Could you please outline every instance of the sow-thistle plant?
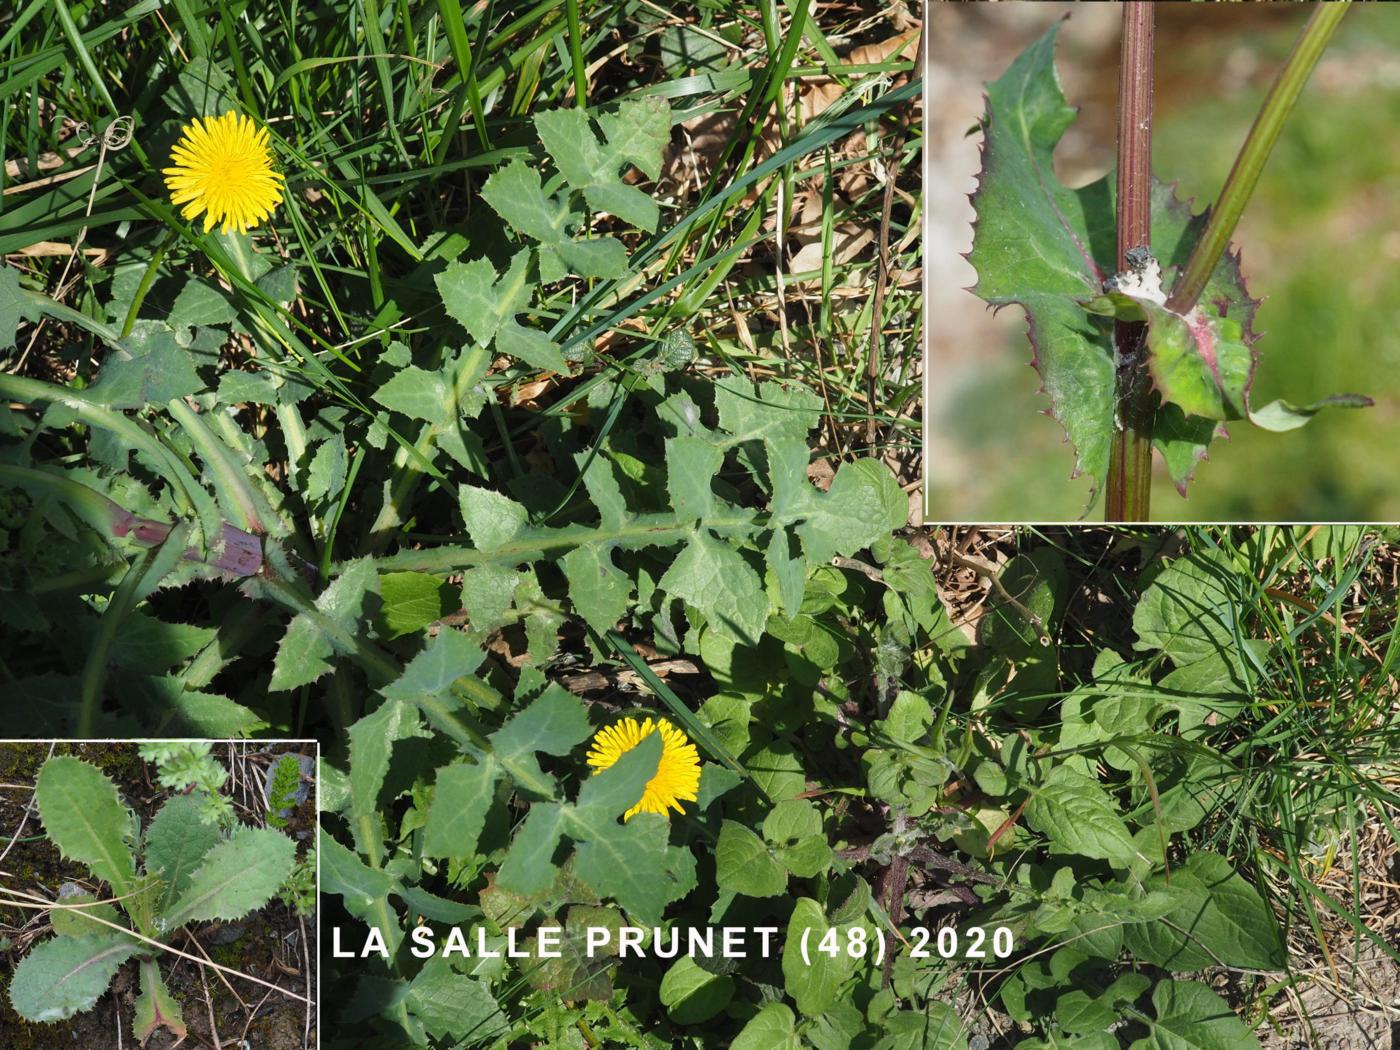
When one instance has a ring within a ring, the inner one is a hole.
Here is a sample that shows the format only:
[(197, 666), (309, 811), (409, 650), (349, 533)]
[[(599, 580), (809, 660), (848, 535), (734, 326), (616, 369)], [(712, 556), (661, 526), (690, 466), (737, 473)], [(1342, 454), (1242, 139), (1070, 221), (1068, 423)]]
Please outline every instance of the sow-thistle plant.
[(184, 219), (192, 220), (204, 214), (203, 228), (206, 233), (221, 222), (224, 234), (236, 229), (241, 234), (268, 218), (282, 198), (283, 175), (274, 169), (267, 128), (258, 128), (248, 116), (230, 111), (218, 117), (194, 120), (183, 128), (181, 138), (171, 151), (171, 166), (163, 169), (167, 186)]
[(202, 800), (188, 794), (168, 798), (143, 832), (113, 783), (99, 768), (72, 756), (47, 759), (37, 777), (35, 799), (47, 836), (65, 859), (87, 865), (93, 879), (110, 887), (112, 902), (100, 901), (90, 894), (63, 893), (50, 915), (55, 936), (34, 946), (20, 961), (9, 984), (9, 998), (17, 1014), (31, 1022), (54, 1022), (94, 1007), (124, 961), (134, 957), (139, 961), (140, 991), (135, 1003), (135, 1035), (143, 1044), (159, 1026), (183, 1037), (187, 1034), (180, 1007), (165, 986), (158, 965), (157, 946), (183, 924), (207, 920), (240, 918), (265, 905), (287, 880), (297, 855), (291, 838), (273, 829), (239, 826), (228, 834), (201, 819)]
[(1033, 358), (1052, 408), (1076, 450), (1075, 472), (1093, 480), (1092, 504), (1106, 484), (1108, 519), (1136, 520), (1147, 517), (1150, 456), (1155, 447), (1182, 496), (1214, 438), (1227, 436), (1226, 423), (1241, 420), (1270, 431), (1294, 430), (1326, 406), (1363, 407), (1372, 402), (1356, 394), (1333, 395), (1303, 406), (1279, 400), (1258, 408), (1250, 401), (1257, 363), (1253, 322), (1258, 303), (1246, 289), (1238, 251), (1226, 252), (1231, 235), (1281, 126), (1347, 5), (1319, 5), (1260, 112), (1216, 204), (1200, 214), (1150, 174), (1151, 5), (1125, 5), (1119, 171), (1077, 190), (1062, 185), (1053, 173), (1052, 153), (1076, 115), (1060, 89), (1053, 62), (1056, 24), (1025, 51), (987, 91), (982, 172), (973, 201), (978, 217), (970, 260), (979, 275), (973, 292), (996, 308), (1016, 302), (1026, 311)]
[(642, 798), (622, 815), (625, 821), (640, 812), (654, 813), (669, 818), (672, 809), (679, 813), (684, 811), (680, 802), (697, 800), (700, 775), (700, 759), (696, 748), (683, 733), (664, 719), (654, 720), (650, 717), (639, 723), (636, 718), (626, 717), (616, 724), (599, 730), (595, 735), (587, 757), (588, 764), (598, 773), (610, 768), (624, 755), (654, 733), (660, 733), (664, 745), (656, 773), (647, 783)]

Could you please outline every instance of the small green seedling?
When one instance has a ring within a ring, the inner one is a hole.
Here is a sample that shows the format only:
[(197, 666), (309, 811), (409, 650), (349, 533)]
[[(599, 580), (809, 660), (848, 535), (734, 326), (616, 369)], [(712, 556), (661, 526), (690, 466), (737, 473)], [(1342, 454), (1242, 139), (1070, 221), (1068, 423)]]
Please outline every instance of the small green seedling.
[(209, 741), (174, 741), (141, 744), (138, 750), (141, 758), (155, 765), (157, 781), (164, 787), (184, 792), (200, 802), (200, 818), (207, 824), (215, 824), (229, 830), (237, 823), (232, 801), (221, 792), (229, 773), (211, 753), (212, 745)]
[(189, 922), (238, 919), (265, 905), (288, 877), (295, 860), (295, 843), (277, 830), (239, 825), (228, 834), (201, 819), (201, 799), (179, 794), (166, 801), (143, 833), (136, 815), (124, 804), (114, 783), (99, 769), (75, 757), (54, 757), (45, 762), (39, 773), (35, 798), (47, 835), (65, 859), (86, 864), (93, 878), (110, 886), (112, 900), (101, 900), (86, 892), (62, 894), (49, 912), (55, 936), (34, 946), (16, 968), (10, 984), (10, 1000), (17, 1014), (32, 1022), (57, 1022), (93, 1007), (125, 960), (138, 959), (141, 989), (135, 1004), (135, 1034), (142, 1043), (161, 1025), (182, 1037), (187, 1033), (179, 1007), (164, 984), (157, 963), (160, 944), (168, 933)]
[(301, 777), (301, 767), (296, 755), (289, 753), (283, 755), (273, 768), (271, 781), (268, 792), (267, 820), (270, 825), (279, 829), (285, 829), (288, 825), (291, 813), (296, 803), (296, 796)]

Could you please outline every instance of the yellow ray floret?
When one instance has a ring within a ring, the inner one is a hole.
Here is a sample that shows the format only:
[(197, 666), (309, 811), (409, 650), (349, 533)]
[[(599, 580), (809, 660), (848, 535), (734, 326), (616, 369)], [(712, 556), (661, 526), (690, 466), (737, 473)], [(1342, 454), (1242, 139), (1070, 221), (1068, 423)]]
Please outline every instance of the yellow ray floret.
[(270, 216), (282, 197), (283, 175), (274, 169), (266, 128), (258, 128), (248, 116), (229, 111), (218, 117), (197, 119), (183, 128), (181, 137), (171, 151), (172, 166), (162, 169), (173, 203), (181, 206), (181, 215), (189, 221), (203, 213), (205, 233), (221, 222), (223, 233), (235, 229), (242, 233)]
[(625, 754), (656, 731), (660, 732), (664, 746), (656, 773), (646, 785), (642, 799), (624, 814), (624, 821), (639, 812), (650, 812), (669, 817), (669, 809), (684, 812), (680, 802), (697, 800), (700, 772), (700, 760), (695, 746), (689, 742), (684, 733), (663, 719), (654, 721), (650, 716), (640, 723), (635, 718), (627, 717), (614, 725), (600, 729), (594, 738), (586, 760), (596, 773), (608, 769)]

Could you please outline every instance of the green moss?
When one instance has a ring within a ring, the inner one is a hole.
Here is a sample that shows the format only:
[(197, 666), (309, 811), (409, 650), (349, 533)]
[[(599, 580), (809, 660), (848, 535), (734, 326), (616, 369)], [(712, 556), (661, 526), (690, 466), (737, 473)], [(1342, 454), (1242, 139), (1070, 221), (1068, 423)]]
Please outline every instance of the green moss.
[(144, 783), (145, 779), (144, 765), (134, 744), (117, 744), (104, 747), (87, 747), (83, 749), (86, 753), (81, 756), (104, 771), (120, 786), (127, 786)]
[[(145, 780), (144, 767), (134, 744), (119, 743), (109, 744), (93, 744), (59, 741), (53, 746), (52, 755), (77, 757), (101, 769), (120, 785), (144, 784)], [(49, 742), (36, 741), (32, 743), (12, 742), (0, 747), (0, 777), (18, 782), (33, 781), (50, 753)]]
[(301, 1046), (303, 1019), (291, 1011), (283, 1009), (256, 1019), (249, 1028), (249, 1041), (253, 1046)]
[(217, 963), (237, 969), (246, 965), (250, 957), (257, 954), (261, 943), (274, 936), (267, 922), (262, 920), (253, 920), (245, 923), (245, 928), (237, 939), (226, 944), (205, 944), (204, 947), (210, 958)]
[[(37, 777), (38, 771), (49, 752), (48, 743), (12, 743), (0, 748), (0, 775), (6, 779), (20, 782), (31, 781)], [(59, 744), (60, 749), (68, 745)]]
[(236, 968), (243, 957), (243, 948), (246, 938), (246, 934), (233, 942), (226, 944), (206, 944), (204, 947), (211, 960), (223, 966)]

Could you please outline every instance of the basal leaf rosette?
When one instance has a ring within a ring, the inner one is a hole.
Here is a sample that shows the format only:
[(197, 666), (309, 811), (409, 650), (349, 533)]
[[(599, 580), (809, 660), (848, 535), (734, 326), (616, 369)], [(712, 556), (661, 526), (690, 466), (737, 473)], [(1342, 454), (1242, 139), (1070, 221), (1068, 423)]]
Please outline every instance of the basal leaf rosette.
[[(1113, 172), (1078, 189), (1063, 185), (1053, 172), (1053, 152), (1078, 111), (1067, 104), (1052, 61), (1058, 23), (1027, 49), (987, 91), (982, 168), (972, 201), (977, 212), (972, 250), (966, 255), (979, 276), (971, 290), (995, 309), (1014, 303), (1025, 309), (1033, 358), (1054, 417), (1063, 425), (1077, 455), (1073, 475), (1087, 474), (1094, 483), (1087, 514), (1106, 478), (1111, 445), (1116, 428), (1113, 320), (1124, 303), (1103, 303), (1104, 282), (1122, 268), (1116, 257), (1116, 182)], [(1194, 315), (1175, 320), (1159, 317), (1150, 367), (1163, 402), (1154, 430), (1154, 442), (1181, 494), (1213, 438), (1224, 435), (1225, 420), (1245, 418), (1273, 430), (1297, 426), (1324, 404), (1364, 404), (1350, 395), (1299, 408), (1279, 401), (1251, 414), (1246, 403), (1255, 363), (1253, 321), (1258, 301), (1250, 297), (1241, 273), (1238, 251), (1225, 252), (1209, 279)], [(1175, 185), (1153, 179), (1150, 251), (1160, 263), (1164, 287), (1170, 288), (1204, 230), (1207, 217), (1176, 196)], [(1218, 383), (1208, 359), (1191, 360), (1190, 353), (1208, 335), (1217, 349)]]

